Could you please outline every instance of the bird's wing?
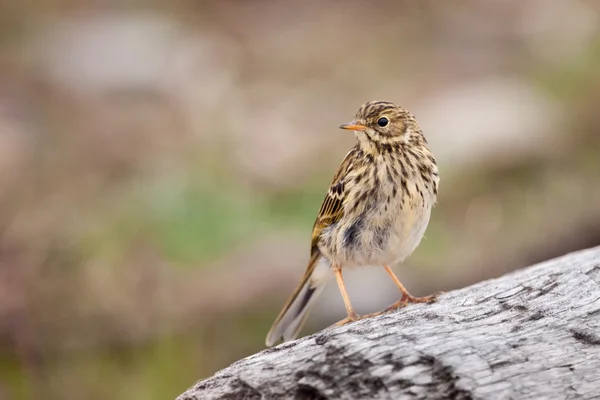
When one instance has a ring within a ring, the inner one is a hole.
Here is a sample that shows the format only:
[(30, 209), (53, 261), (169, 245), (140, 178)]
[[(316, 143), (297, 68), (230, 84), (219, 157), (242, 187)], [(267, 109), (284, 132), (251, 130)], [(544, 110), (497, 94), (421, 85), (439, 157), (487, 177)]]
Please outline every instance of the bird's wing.
[(347, 154), (335, 175), (320, 209), (313, 227), (311, 245), (311, 256), (318, 252), (318, 242), (321, 234), (327, 227), (341, 219), (344, 214), (344, 202), (346, 198), (345, 179), (348, 173), (352, 168), (353, 153), (356, 151), (356, 147)]

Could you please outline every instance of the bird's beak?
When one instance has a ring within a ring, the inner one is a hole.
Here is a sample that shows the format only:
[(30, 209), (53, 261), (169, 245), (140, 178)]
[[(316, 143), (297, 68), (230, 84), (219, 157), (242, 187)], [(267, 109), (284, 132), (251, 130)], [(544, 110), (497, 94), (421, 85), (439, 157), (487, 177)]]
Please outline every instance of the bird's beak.
[(357, 131), (362, 131), (366, 129), (367, 128), (363, 125), (356, 123), (358, 122), (353, 121), (352, 122), (344, 124), (342, 124), (339, 128), (341, 129)]

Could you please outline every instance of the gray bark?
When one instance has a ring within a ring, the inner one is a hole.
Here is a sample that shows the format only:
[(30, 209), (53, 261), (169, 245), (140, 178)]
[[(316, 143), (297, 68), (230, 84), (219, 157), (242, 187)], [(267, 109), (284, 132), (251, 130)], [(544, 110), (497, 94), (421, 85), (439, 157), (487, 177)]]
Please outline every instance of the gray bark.
[(208, 399), (585, 399), (600, 399), (600, 246), (549, 261), (462, 289), (445, 294), (434, 304), (412, 305), (395, 312), (328, 330), (266, 350), (241, 360), (222, 370), (210, 378), (199, 382), (180, 396), (177, 400)]

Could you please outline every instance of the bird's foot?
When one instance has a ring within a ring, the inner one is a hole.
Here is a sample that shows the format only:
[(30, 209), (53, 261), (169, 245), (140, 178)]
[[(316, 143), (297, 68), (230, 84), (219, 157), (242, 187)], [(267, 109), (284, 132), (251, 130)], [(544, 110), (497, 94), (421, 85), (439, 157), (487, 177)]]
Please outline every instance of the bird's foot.
[(342, 326), (347, 324), (353, 322), (360, 320), (374, 317), (397, 310), (401, 308), (405, 307), (411, 303), (433, 303), (437, 301), (438, 296), (439, 296), (445, 292), (440, 291), (428, 296), (420, 297), (415, 297), (408, 294), (403, 295), (401, 299), (397, 302), (389, 306), (382, 311), (377, 312), (360, 316), (356, 312), (352, 311), (347, 317), (330, 326), (331, 327)]
[(349, 312), (347, 317), (339, 321), (330, 327), (341, 326), (348, 324), (348, 323), (357, 321), (363, 318), (364, 317), (359, 316), (356, 312), (352, 311), (353, 312)]
[(415, 297), (408, 294), (404, 294), (400, 300), (386, 308), (383, 312), (388, 312), (396, 310), (400, 308), (406, 307), (409, 303), (432, 303), (437, 301), (438, 296), (439, 296), (445, 292), (437, 292), (431, 295), (422, 297)]

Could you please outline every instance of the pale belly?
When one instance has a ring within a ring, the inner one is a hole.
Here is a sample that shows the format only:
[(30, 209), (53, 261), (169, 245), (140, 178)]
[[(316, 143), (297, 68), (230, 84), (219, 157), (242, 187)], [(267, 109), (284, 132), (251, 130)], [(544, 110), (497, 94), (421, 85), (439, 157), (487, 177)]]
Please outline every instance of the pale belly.
[(332, 225), (324, 234), (320, 250), (333, 264), (337, 264), (343, 267), (392, 265), (403, 260), (409, 256), (419, 244), (428, 225), (433, 201), (425, 204), (420, 203), (402, 206), (399, 203), (391, 206), (391, 210), (385, 212), (378, 204), (367, 209), (353, 220), (345, 223)]

